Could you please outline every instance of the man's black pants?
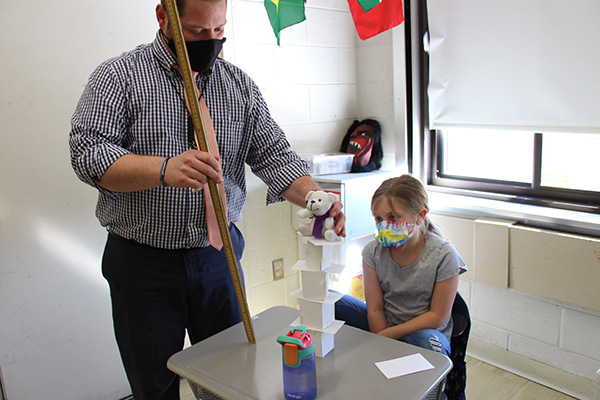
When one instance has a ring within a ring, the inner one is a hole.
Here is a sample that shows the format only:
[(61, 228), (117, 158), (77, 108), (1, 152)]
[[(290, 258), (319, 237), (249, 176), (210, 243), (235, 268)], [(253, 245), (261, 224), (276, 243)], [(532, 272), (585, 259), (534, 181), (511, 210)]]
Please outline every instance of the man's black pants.
[[(103, 274), (110, 286), (115, 334), (123, 363), (135, 400), (179, 400), (179, 378), (166, 367), (169, 357), (183, 348), (186, 329), (192, 345), (241, 321), (241, 317), (224, 251), (217, 251), (212, 247), (191, 249), (169, 250), (154, 248), (109, 233), (102, 264)], [(230, 232), (238, 263), (244, 248), (244, 239), (235, 225), (231, 223)], [(243, 282), (243, 273), (240, 267), (240, 272)]]

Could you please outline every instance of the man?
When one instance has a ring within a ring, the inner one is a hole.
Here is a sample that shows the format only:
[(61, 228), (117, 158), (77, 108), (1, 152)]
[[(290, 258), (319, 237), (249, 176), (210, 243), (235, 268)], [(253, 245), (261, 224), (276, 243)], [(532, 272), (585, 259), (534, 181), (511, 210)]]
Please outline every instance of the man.
[[(303, 207), (306, 193), (318, 187), (308, 174), (308, 166), (290, 148), (284, 134), (272, 118), (256, 85), (245, 73), (217, 56), (223, 43), (227, 0), (180, 0), (178, 8), (192, 69), (199, 73), (195, 81), (208, 107), (216, 135), (220, 157), (195, 149), (193, 128), (185, 102), (183, 81), (178, 71), (171, 30), (163, 3), (155, 8), (160, 29), (154, 41), (101, 64), (91, 76), (73, 116), (70, 140), (72, 166), (79, 178), (100, 190), (96, 214), (109, 233), (102, 264), (103, 274), (110, 285), (115, 333), (123, 362), (135, 399), (179, 399), (179, 381), (166, 367), (167, 358), (183, 348), (185, 330), (193, 344), (224, 329), (241, 320), (224, 253), (211, 246), (208, 239), (203, 186), (210, 179), (224, 184), (228, 221), (239, 221), (246, 198), (245, 163), (268, 185), (267, 203), (286, 200)], [(229, 227), (238, 262), (242, 254), (245, 240), (231, 222)], [(332, 209), (338, 235), (345, 236), (344, 216), (338, 201)]]

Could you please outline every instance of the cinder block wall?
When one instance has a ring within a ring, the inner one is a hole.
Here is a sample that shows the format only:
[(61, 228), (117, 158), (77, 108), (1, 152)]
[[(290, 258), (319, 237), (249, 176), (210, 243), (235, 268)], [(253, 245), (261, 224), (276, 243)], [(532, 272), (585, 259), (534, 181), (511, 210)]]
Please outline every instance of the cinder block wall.
[[(301, 153), (322, 153), (338, 151), (342, 140), (353, 120), (369, 117), (376, 118), (388, 132), (384, 139), (386, 149), (394, 149), (392, 77), (391, 31), (364, 42), (358, 38), (346, 0), (319, 0), (306, 3), (306, 21), (283, 30), (281, 34), (281, 46), (277, 47), (262, 1), (252, 0), (236, 0), (231, 3), (229, 31), (226, 35), (234, 39), (225, 43), (224, 56), (246, 71), (256, 81), (266, 100), (274, 117), (284, 130), (294, 149)], [(276, 304), (297, 307), (297, 298), (288, 295), (299, 287), (299, 274), (291, 269), (298, 259), (297, 235), (292, 226), (292, 208), (288, 202), (265, 207), (266, 186), (248, 171), (248, 199), (242, 220), (238, 224), (246, 237), (246, 250), (242, 261), (250, 310), (253, 315)], [(274, 281), (272, 271), (272, 261), (280, 258), (284, 260), (284, 279)], [(393, 152), (386, 150), (388, 158), (393, 159)]]
[[(592, 398), (596, 372), (600, 367), (600, 279), (597, 256), (600, 252), (600, 239), (524, 227), (510, 221), (480, 220), (433, 214), (431, 219), (442, 227), (445, 234), (463, 256), (471, 271), (460, 279), (459, 290), (469, 305), (472, 321), (469, 351), (472, 355), (579, 398)], [(495, 227), (492, 229), (480, 229), (481, 224)]]

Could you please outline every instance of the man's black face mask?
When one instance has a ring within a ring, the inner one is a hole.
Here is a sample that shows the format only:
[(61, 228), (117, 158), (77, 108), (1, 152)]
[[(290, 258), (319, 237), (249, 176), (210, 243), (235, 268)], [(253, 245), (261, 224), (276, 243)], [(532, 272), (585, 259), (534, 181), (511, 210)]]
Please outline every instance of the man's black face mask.
[[(191, 67), (192, 70), (201, 73), (208, 71), (212, 68), (219, 54), (226, 39), (222, 38), (223, 39), (214, 39), (185, 42)], [(168, 43), (168, 47), (177, 55), (173, 39), (169, 39)]]

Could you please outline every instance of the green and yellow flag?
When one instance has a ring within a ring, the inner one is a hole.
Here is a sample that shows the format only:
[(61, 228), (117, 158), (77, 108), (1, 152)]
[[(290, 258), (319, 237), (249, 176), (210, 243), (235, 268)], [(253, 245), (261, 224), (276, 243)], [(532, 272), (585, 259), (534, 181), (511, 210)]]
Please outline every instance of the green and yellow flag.
[(285, 28), (303, 21), (306, 19), (305, 15), (304, 0), (265, 0), (264, 3), (269, 19), (277, 40), (277, 44), (280, 45), (280, 31)]

